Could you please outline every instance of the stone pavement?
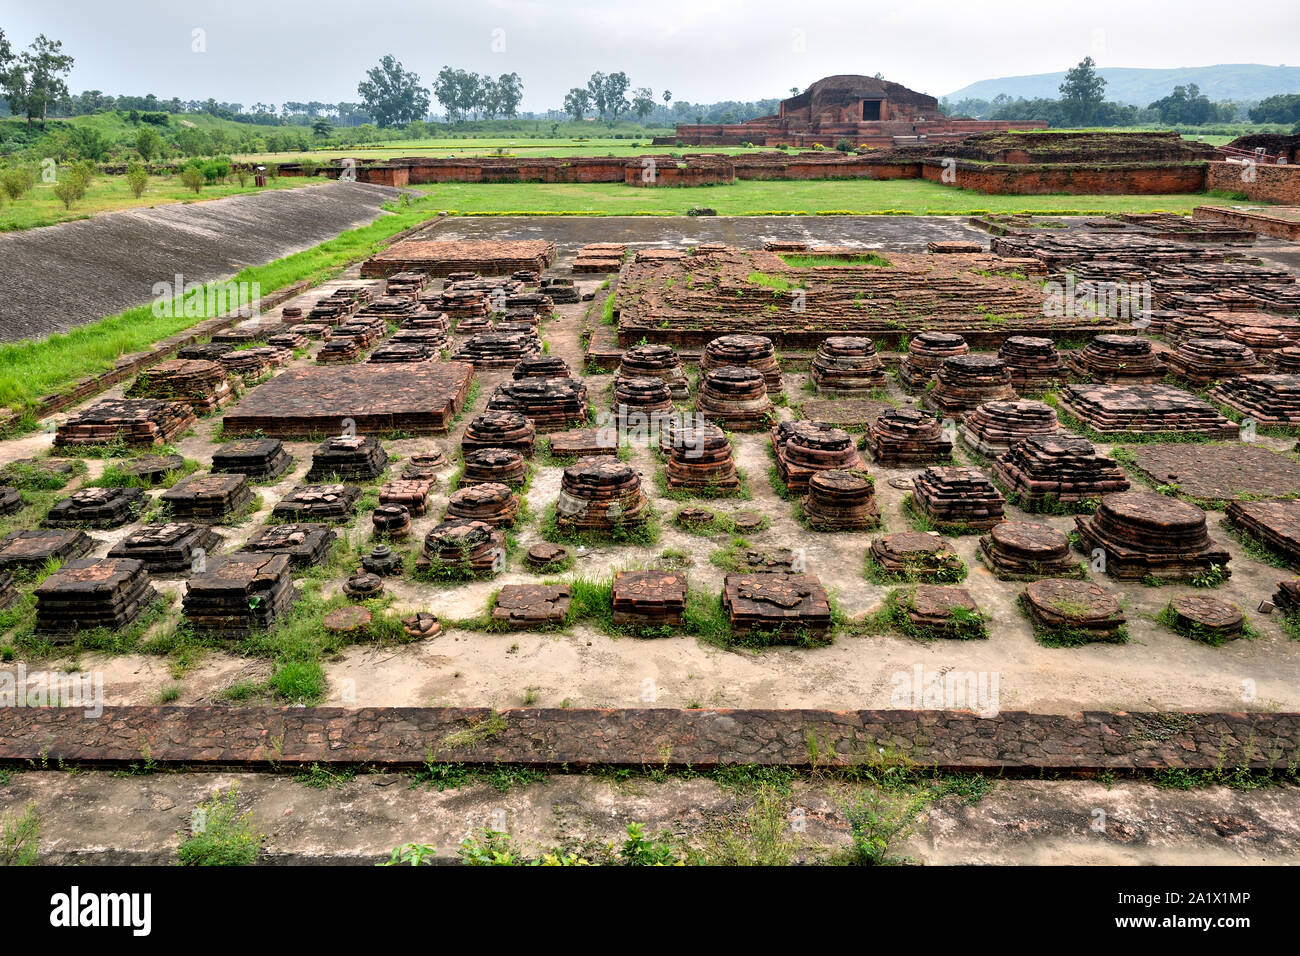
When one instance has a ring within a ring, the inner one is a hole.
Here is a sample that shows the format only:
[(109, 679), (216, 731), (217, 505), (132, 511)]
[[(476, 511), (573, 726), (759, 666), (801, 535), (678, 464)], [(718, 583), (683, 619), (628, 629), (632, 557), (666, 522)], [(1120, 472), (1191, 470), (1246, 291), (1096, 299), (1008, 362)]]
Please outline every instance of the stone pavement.
[(609, 709), (355, 708), (107, 707), (99, 717), (89, 717), (79, 708), (0, 707), (0, 762), (127, 764), (150, 760), (158, 764), (214, 767), (272, 767), (309, 764), (370, 764), (393, 768), (432, 762), (509, 763), (568, 769), (605, 765), (707, 768), (721, 764), (786, 765), (803, 768), (864, 765), (905, 759), (920, 766), (959, 770), (1019, 771), (1037, 769), (1072, 771), (1180, 768), (1294, 768), (1300, 761), (1300, 713), (1214, 714), (1093, 712), (1065, 716), (1007, 712), (985, 719), (971, 712), (899, 710), (878, 711)]

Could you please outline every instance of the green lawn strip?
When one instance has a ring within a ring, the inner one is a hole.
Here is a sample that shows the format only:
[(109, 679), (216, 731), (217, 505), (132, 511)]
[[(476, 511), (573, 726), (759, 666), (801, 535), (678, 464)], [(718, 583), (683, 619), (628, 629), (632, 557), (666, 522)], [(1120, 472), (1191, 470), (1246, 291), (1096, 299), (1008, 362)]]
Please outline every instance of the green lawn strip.
[(21, 231), (70, 221), (83, 220), (97, 214), (125, 209), (205, 201), (256, 192), (304, 187), (329, 182), (325, 177), (289, 177), (268, 179), (265, 187), (254, 186), (251, 175), (242, 187), (232, 175), (230, 182), (202, 186), (198, 193), (183, 184), (179, 175), (151, 175), (141, 197), (135, 197), (124, 175), (100, 174), (93, 179), (85, 196), (67, 208), (53, 193), (54, 183), (39, 182), (17, 200), (0, 203), (0, 232)]
[(436, 198), (440, 207), (464, 215), (686, 215), (692, 208), (707, 206), (723, 216), (756, 215), (969, 215), (981, 213), (1094, 214), (1105, 212), (1171, 212), (1186, 214), (1206, 201), (1205, 194), (1136, 195), (987, 195), (919, 180), (745, 180), (723, 186), (638, 188), (616, 183), (576, 184), (521, 183), (450, 183), (411, 186)]
[[(142, 350), (213, 315), (156, 316), (151, 303), (39, 340), (25, 340), (0, 346), (0, 407), (19, 413), (35, 408), (43, 397), (57, 393), (82, 377), (110, 369), (120, 356)], [(228, 280), (237, 283), (258, 283), (263, 295), (305, 279), (314, 285), (338, 275), (345, 267), (382, 249), (389, 237), (432, 217), (437, 212), (437, 202), (425, 198), (408, 204), (385, 204), (384, 209), (391, 211), (371, 224), (347, 231), (319, 245), (261, 266), (247, 267)], [(36, 424), (29, 420), (23, 423), (25, 431)], [(197, 311), (206, 312), (206, 301)]]

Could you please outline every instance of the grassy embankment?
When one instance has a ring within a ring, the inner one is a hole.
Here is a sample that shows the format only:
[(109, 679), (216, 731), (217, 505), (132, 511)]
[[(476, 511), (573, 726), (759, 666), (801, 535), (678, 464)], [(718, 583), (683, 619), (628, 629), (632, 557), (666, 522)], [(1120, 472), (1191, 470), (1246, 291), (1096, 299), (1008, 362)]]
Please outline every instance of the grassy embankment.
[[(0, 200), (0, 232), (22, 230), (88, 218), (99, 213), (145, 206), (150, 207), (173, 203), (203, 201), (257, 191), (250, 178), (247, 185), (241, 187), (233, 178), (226, 184), (204, 185), (199, 193), (185, 186), (177, 175), (152, 175), (142, 195), (138, 199), (133, 194), (124, 175), (98, 175), (91, 183), (84, 198), (76, 201), (69, 210), (53, 193), (54, 184), (39, 182), (16, 201)], [(298, 188), (328, 181), (324, 176), (268, 179), (266, 189)]]
[[(39, 341), (28, 340), (0, 345), (0, 409), (21, 413), (32, 409), (43, 396), (59, 392), (81, 377), (108, 369), (122, 355), (141, 350), (210, 316), (155, 316), (151, 305), (142, 305)], [(437, 215), (436, 200), (425, 199), (408, 204), (385, 204), (389, 212), (368, 225), (347, 231), (319, 245), (261, 266), (248, 267), (231, 278), (235, 282), (259, 283), (263, 296), (300, 280), (320, 282), (337, 275), (348, 265), (383, 249), (390, 236)], [(18, 430), (32, 429), (37, 423), (29, 416), (23, 419)]]

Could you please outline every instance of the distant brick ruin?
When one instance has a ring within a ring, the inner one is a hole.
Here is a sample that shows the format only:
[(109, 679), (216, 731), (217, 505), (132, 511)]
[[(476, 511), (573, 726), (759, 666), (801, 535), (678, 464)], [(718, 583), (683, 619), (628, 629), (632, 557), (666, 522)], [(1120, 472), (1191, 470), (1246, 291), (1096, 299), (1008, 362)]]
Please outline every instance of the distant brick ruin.
[(889, 146), (932, 139), (959, 139), (972, 133), (996, 130), (1047, 128), (1044, 121), (988, 121), (947, 118), (940, 113), (936, 98), (883, 79), (859, 75), (837, 75), (818, 80), (800, 94), (782, 101), (777, 115), (757, 118), (738, 124), (678, 125), (675, 137), (656, 137), (654, 145), (669, 145), (678, 142), (694, 145), (739, 145), (747, 142), (755, 145), (832, 146), (845, 139), (854, 145)]
[[(443, 183), (526, 183), (571, 184), (619, 183), (635, 187), (708, 186), (746, 180), (921, 179), (941, 185), (993, 194), (1127, 194), (1196, 192), (1206, 188), (1232, 189), (1243, 168), (1240, 162), (1213, 162), (1213, 149), (1184, 139), (1174, 132), (1126, 131), (1105, 133), (1052, 130), (1007, 130), (1006, 124), (948, 120), (925, 124), (929, 132), (871, 137), (857, 134), (805, 137), (811, 149), (799, 137), (759, 136), (752, 131), (726, 140), (733, 145), (749, 143), (757, 148), (729, 155), (707, 152), (650, 152), (637, 156), (479, 156), (462, 158), (417, 156), (368, 161), (353, 158), (334, 161), (320, 170), (326, 176), (339, 179), (346, 172), (360, 182), (397, 187)], [(1259, 166), (1257, 183), (1245, 189), (1263, 199), (1295, 202), (1298, 166)], [(299, 164), (282, 164), (281, 176), (303, 175)], [(861, 149), (828, 149), (821, 139), (840, 145), (848, 141)], [(656, 145), (676, 145), (686, 142), (675, 137), (659, 137)], [(690, 144), (722, 142), (715, 137), (694, 137)], [(891, 124), (856, 124), (881, 129)]]

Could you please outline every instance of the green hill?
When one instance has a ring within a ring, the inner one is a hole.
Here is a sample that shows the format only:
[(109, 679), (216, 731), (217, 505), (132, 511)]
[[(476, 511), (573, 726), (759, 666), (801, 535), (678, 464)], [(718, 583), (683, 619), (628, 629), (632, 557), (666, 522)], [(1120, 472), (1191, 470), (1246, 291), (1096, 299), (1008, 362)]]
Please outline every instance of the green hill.
[[(1107, 80), (1106, 99), (1144, 107), (1170, 93), (1175, 86), (1195, 83), (1210, 100), (1257, 101), (1275, 94), (1300, 92), (1300, 67), (1253, 64), (1222, 64), (1209, 66), (1166, 69), (1140, 68), (1099, 68), (1098, 73)], [(1065, 71), (1050, 73), (982, 80), (946, 95), (950, 102), (971, 98), (990, 100), (1002, 93), (1014, 98), (1058, 98)]]

